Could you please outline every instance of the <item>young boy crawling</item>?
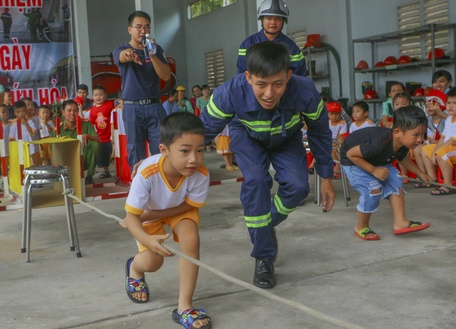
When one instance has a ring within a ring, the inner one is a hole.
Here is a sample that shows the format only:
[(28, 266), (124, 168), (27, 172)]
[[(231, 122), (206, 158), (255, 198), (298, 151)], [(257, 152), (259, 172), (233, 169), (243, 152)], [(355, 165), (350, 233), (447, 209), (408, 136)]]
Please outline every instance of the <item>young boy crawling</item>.
[[(161, 268), (165, 257), (174, 256), (160, 244), (170, 236), (165, 233), (165, 224), (171, 228), (175, 241), (179, 243), (182, 253), (199, 260), (199, 238), (198, 229), (200, 220), (198, 208), (203, 207), (207, 196), (209, 184), (209, 173), (203, 164), (205, 130), (201, 120), (192, 113), (181, 112), (172, 114), (165, 118), (160, 129), (160, 153), (145, 159), (138, 168), (132, 183), (125, 207), (127, 213), (125, 221), (127, 228), (137, 241), (140, 253), (126, 261), (126, 291), (129, 298), (135, 303), (146, 303), (149, 297), (149, 289), (145, 280), (145, 272), (156, 272)], [(172, 319), (186, 328), (211, 328), (210, 318), (204, 309), (193, 309), (192, 299), (198, 276), (198, 266), (180, 257), (179, 262), (179, 297), (178, 308), (172, 312)]]
[(430, 183), (432, 179), (427, 173), (422, 172), (407, 154), (410, 149), (414, 149), (423, 142), (427, 124), (427, 119), (422, 109), (415, 106), (407, 106), (394, 111), (392, 129), (377, 127), (372, 127), (359, 130), (349, 135), (343, 143), (341, 149), (341, 163), (344, 171), (353, 188), (360, 193), (358, 208), (358, 221), (355, 227), (355, 236), (364, 240), (376, 240), (380, 238), (370, 227), (369, 222), (371, 214), (377, 211), (381, 197), (389, 200), (393, 214), (393, 234), (398, 235), (418, 231), (428, 228), (431, 224), (410, 221), (406, 218), (404, 206), (404, 193), (401, 174), (391, 163), (396, 159), (407, 169), (413, 172), (425, 183)]

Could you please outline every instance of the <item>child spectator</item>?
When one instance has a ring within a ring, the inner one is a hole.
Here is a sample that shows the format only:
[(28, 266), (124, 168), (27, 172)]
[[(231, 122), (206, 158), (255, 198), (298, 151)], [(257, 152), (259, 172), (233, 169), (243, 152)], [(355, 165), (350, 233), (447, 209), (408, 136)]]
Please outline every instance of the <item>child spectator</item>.
[[(32, 137), (32, 141), (40, 140), (40, 131), (41, 127), (40, 123), (40, 119), (37, 115), (37, 104), (30, 98), (26, 97), (22, 99), (26, 104), (27, 108), (26, 113), (26, 120), (29, 121), (31, 120), (36, 128), (33, 135), (30, 137)], [(37, 144), (32, 145), (35, 149), (33, 153), (39, 153), (40, 149), (39, 145)], [(41, 165), (41, 160), (40, 163)]]
[(103, 168), (103, 172), (99, 176), (100, 179), (112, 177), (109, 171), (109, 167), (112, 151), (111, 128), (111, 113), (114, 108), (114, 103), (111, 101), (107, 101), (107, 94), (103, 86), (98, 86), (94, 88), (92, 93), (93, 97), (93, 106), (90, 110), (90, 115), (89, 120), (94, 125), (101, 142), (98, 160), (99, 166)]
[[(45, 139), (51, 137), (52, 133), (55, 129), (55, 125), (51, 117), (51, 111), (49, 107), (44, 105), (38, 107), (38, 110), (40, 122), (40, 138)], [(52, 155), (51, 153), (50, 144), (40, 144), (40, 150), (41, 162), (43, 166), (51, 164)]]
[[(193, 258), (199, 259), (199, 240), (198, 229), (200, 221), (199, 208), (204, 206), (208, 191), (209, 181), (209, 171), (203, 166), (205, 129), (199, 118), (189, 113), (173, 113), (163, 120), (160, 130), (160, 154), (154, 155), (144, 160), (138, 168), (137, 173), (133, 179), (125, 207), (127, 213), (125, 221), (127, 228), (136, 240), (140, 252), (126, 261), (126, 277), (125, 284), (127, 296), (135, 303), (146, 303), (149, 297), (149, 289), (145, 279), (145, 272), (156, 272), (162, 267), (165, 257), (174, 256), (160, 244), (170, 236), (165, 233), (165, 225), (169, 226), (183, 253)], [(183, 258), (179, 258), (179, 297), (178, 308), (173, 310), (171, 319), (187, 328), (211, 328), (210, 319), (205, 310), (193, 308), (193, 293), (197, 283), (198, 267)]]
[[(446, 108), (449, 115), (445, 121), (445, 126), (442, 135), (434, 149), (430, 158), (425, 158), (425, 163), (428, 163), (428, 159), (433, 165), (438, 165), (442, 173), (443, 179), (445, 185), (453, 185), (453, 167), (456, 163), (456, 88), (451, 88), (448, 93), (447, 96)], [(431, 195), (439, 196), (452, 194), (456, 193), (456, 188), (450, 188), (442, 186), (431, 191)], [(433, 178), (435, 178), (435, 170), (432, 176), (430, 172), (427, 173)], [(430, 169), (429, 164), (425, 167)]]
[(169, 114), (178, 112), (177, 101), (177, 92), (175, 88), (169, 90), (169, 96), (167, 100), (162, 104), (167, 114), (168, 116)]
[(438, 90), (447, 94), (451, 87), (452, 80), (452, 76), (451, 75), (448, 71), (444, 70), (437, 70), (439, 71), (435, 71), (432, 77), (432, 88)]
[[(20, 100), (15, 102), (13, 106), (14, 113), (17, 119), (12, 121), (9, 138), (10, 141), (17, 141), (19, 136), (18, 131), (18, 123), (20, 123), (21, 129), (22, 141), (27, 142), (31, 142), (34, 134), (36, 130), (36, 126), (32, 120), (27, 120), (26, 117), (27, 107), (24, 101)], [(35, 145), (31, 144), (29, 146), (29, 151), (33, 166), (34, 165), (40, 165), (41, 161), (39, 150), (36, 150)]]
[(4, 98), (5, 90), (3, 85), (1, 83), (0, 86), (0, 105), (4, 104)]
[(353, 104), (352, 113), (352, 115), (353, 121), (349, 129), (349, 133), (351, 133), (357, 130), (368, 127), (372, 127), (376, 125), (368, 118), (369, 111), (369, 107), (368, 104), (364, 101), (358, 101)]
[(85, 84), (81, 84), (77, 86), (77, 95), (74, 99), (74, 100), (78, 105), (79, 112), (79, 116), (82, 118), (88, 119), (89, 117), (89, 112), (93, 105), (92, 100), (91, 100), (87, 97), (88, 95), (88, 86)]
[(331, 102), (325, 105), (328, 111), (329, 123), (329, 127), (332, 133), (332, 137), (334, 146), (332, 152), (332, 156), (335, 161), (334, 172), (334, 179), (341, 179), (341, 170), (339, 160), (339, 147), (342, 143), (347, 133), (347, 125), (341, 117), (342, 108), (339, 102)]
[[(445, 120), (443, 117), (444, 114), (448, 116), (444, 111), (447, 98), (446, 94), (433, 88), (428, 94), (425, 99), (425, 106), (428, 117), (427, 132), (427, 139), (423, 144), (418, 146), (414, 151), (415, 160), (420, 170), (427, 172), (431, 177), (435, 177), (435, 173), (436, 169), (430, 161), (426, 162), (425, 158), (430, 158), (434, 151), (436, 145), (445, 127)], [(419, 182), (414, 185), (415, 188), (427, 188), (432, 186), (432, 184), (426, 184)], [(429, 168), (425, 168), (427, 164)]]
[(225, 163), (225, 167), (227, 171), (232, 171), (239, 168), (233, 164), (233, 152), (229, 149), (230, 144), (229, 129), (228, 124), (224, 129), (218, 136), (216, 145), (217, 153), (222, 155), (224, 159)]
[(199, 110), (194, 113), (198, 112), (199, 114), (207, 105), (209, 101), (211, 95), (211, 91), (210, 87), (206, 84), (202, 86), (202, 93), (200, 97), (196, 99), (196, 108)]
[[(413, 103), (409, 94), (405, 92), (400, 92), (402, 93), (398, 93), (393, 97), (392, 101), (393, 107), (393, 111), (397, 110), (398, 108), (410, 106)], [(400, 162), (399, 164), (399, 168), (402, 176), (403, 184), (408, 184), (409, 182), (408, 172), (403, 166)], [(408, 156), (413, 159), (413, 154), (414, 150), (410, 150)], [(391, 123), (393, 122), (393, 118), (391, 118)]]
[(181, 112), (185, 112), (194, 113), (194, 110), (191, 103), (190, 102), (186, 97), (185, 94), (186, 90), (183, 86), (179, 86), (176, 88), (178, 95), (177, 101), (178, 111)]
[(396, 94), (405, 92), (405, 88), (403, 84), (401, 82), (395, 81), (389, 85), (388, 96), (388, 100), (384, 102), (382, 106), (383, 108), (381, 124), (382, 127), (391, 128), (392, 126), (393, 110), (394, 112), (393, 100)]
[[(4, 104), (0, 104), (0, 113), (2, 121), (3, 135), (3, 139), (4, 147), (5, 151), (4, 154), (0, 154), (1, 157), (5, 157), (8, 158), (9, 154), (9, 139), (11, 124), (9, 120), (9, 114), (8, 107)], [(5, 175), (6, 177), (6, 173), (2, 173), (4, 177)]]
[(358, 213), (358, 221), (355, 227), (355, 236), (363, 240), (378, 240), (379, 236), (371, 229), (369, 223), (371, 215), (378, 210), (381, 197), (389, 200), (393, 214), (393, 234), (398, 235), (426, 229), (431, 224), (409, 221), (405, 215), (404, 202), (404, 192), (401, 178), (396, 167), (391, 163), (396, 159), (408, 169), (418, 175), (423, 182), (429, 183), (432, 179), (429, 175), (421, 171), (408, 155), (409, 149), (413, 149), (423, 141), (426, 128), (427, 119), (424, 113), (419, 107), (413, 106), (398, 108), (393, 114), (393, 129), (386, 129), (379, 127), (372, 127), (358, 130), (348, 136), (341, 147), (341, 161), (342, 167), (352, 187), (360, 193), (359, 203), (357, 207)]
[(3, 104), (5, 104), (8, 108), (8, 112), (9, 114), (8, 119), (13, 120), (17, 117), (14, 114), (14, 112), (12, 104), (12, 99), (11, 92), (9, 88), (4, 88), (4, 97)]

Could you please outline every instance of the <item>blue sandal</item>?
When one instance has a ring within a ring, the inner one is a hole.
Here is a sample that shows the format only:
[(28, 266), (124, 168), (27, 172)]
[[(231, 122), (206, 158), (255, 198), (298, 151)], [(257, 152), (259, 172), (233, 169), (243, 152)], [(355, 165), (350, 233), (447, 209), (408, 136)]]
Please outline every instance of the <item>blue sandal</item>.
[[(130, 257), (127, 261), (125, 270), (126, 272), (125, 286), (127, 295), (131, 301), (135, 302), (136, 303), (145, 303), (148, 301), (149, 297), (149, 289), (144, 277), (139, 279), (134, 279), (130, 277), (130, 267), (134, 257)], [(132, 297), (132, 293), (144, 293), (148, 294), (146, 300), (142, 300), (136, 299)]]
[[(191, 308), (184, 311), (179, 315), (177, 309), (173, 310), (172, 315), (172, 320), (176, 323), (180, 324), (186, 329), (194, 329), (193, 324), (196, 320), (201, 319), (210, 319), (205, 310), (201, 308), (197, 309)], [(197, 329), (208, 329), (212, 328), (212, 323), (210, 322), (207, 324)]]

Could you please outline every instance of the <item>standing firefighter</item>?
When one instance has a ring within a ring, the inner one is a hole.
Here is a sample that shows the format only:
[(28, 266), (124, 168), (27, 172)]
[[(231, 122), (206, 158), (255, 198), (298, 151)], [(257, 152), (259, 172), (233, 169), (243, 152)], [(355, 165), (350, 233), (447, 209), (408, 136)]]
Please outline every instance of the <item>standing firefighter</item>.
[(9, 12), (9, 8), (4, 8), (4, 12), (0, 15), (2, 16), (0, 17), (3, 23), (3, 35), (5, 40), (10, 39), (10, 31), (12, 24), (12, 18), (10, 13)]
[(264, 0), (258, 8), (257, 13), (257, 19), (261, 20), (262, 28), (260, 31), (250, 36), (242, 42), (239, 49), (237, 65), (238, 73), (243, 73), (247, 70), (246, 61), (246, 52), (249, 47), (254, 44), (265, 41), (272, 41), (287, 45), (290, 51), (290, 60), (293, 73), (302, 76), (306, 76), (306, 63), (302, 52), (295, 42), (282, 33), (283, 25), (288, 22), (289, 10), (286, 4), (283, 0)]

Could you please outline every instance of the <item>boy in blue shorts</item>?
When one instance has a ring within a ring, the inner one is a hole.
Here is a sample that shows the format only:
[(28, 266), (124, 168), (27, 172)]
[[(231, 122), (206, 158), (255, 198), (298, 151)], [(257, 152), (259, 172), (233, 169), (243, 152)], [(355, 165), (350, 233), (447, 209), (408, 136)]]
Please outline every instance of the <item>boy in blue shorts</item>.
[(370, 127), (353, 132), (344, 141), (341, 148), (341, 161), (342, 167), (353, 188), (360, 193), (359, 203), (357, 207), (358, 213), (358, 221), (353, 234), (363, 240), (378, 240), (379, 236), (368, 226), (371, 214), (377, 211), (381, 197), (389, 200), (393, 214), (393, 234), (398, 235), (422, 230), (428, 228), (431, 224), (409, 221), (406, 216), (404, 206), (404, 193), (401, 174), (392, 163), (396, 159), (408, 170), (412, 171), (425, 183), (430, 183), (432, 179), (428, 174), (420, 170), (408, 155), (409, 149), (414, 149), (423, 142), (427, 124), (427, 119), (422, 109), (415, 106), (408, 106), (397, 109), (393, 114), (393, 129), (378, 127)]
[[(148, 302), (149, 290), (144, 276), (146, 272), (156, 272), (161, 268), (165, 257), (174, 256), (160, 244), (170, 236), (165, 231), (165, 224), (171, 228), (176, 242), (178, 242), (183, 253), (195, 259), (199, 259), (199, 240), (198, 229), (200, 221), (198, 208), (204, 207), (209, 185), (209, 172), (202, 164), (205, 144), (205, 131), (201, 120), (193, 114), (183, 112), (172, 114), (165, 118), (160, 129), (160, 153), (145, 159), (138, 168), (132, 183), (125, 207), (127, 213), (125, 221), (127, 229), (137, 241), (139, 252), (136, 256), (129, 259), (126, 264), (126, 291), (129, 298), (136, 303)], [(193, 308), (192, 301), (198, 274), (198, 266), (180, 257), (179, 262), (179, 307), (172, 312), (172, 319), (186, 328), (192, 328), (193, 323), (198, 328), (210, 329), (211, 325), (210, 319), (205, 310)]]

